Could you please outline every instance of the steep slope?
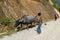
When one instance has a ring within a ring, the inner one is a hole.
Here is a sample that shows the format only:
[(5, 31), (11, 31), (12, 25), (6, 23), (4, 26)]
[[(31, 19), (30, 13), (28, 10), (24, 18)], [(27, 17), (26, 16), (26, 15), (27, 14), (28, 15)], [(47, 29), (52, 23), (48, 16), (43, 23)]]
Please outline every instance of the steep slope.
[(23, 14), (28, 14), (35, 15), (39, 12), (41, 12), (44, 19), (45, 21), (45, 19), (48, 20), (53, 19), (54, 18), (54, 14), (52, 13), (56, 13), (52, 7), (49, 3), (49, 2), (45, 0), (46, 1), (42, 0), (38, 1), (40, 0), (36, 1), (38, 0), (2, 0), (0, 1), (1, 3), (1, 8), (2, 6), (1, 11), (4, 13), (0, 13), (3, 17), (3, 14), (8, 17), (12, 20), (17, 20), (15, 19), (21, 18), (21, 16), (25, 15)]

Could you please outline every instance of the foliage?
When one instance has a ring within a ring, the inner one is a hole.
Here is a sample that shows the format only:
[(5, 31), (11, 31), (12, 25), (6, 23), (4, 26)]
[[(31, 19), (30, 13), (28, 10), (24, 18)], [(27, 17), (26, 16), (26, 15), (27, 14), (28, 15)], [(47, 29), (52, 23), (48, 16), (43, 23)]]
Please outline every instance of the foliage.
[(53, 4), (54, 3), (53, 7), (55, 7), (60, 13), (60, 0), (52, 0)]
[(55, 7), (60, 13), (60, 8), (56, 7), (56, 5), (53, 5), (53, 7)]
[(7, 25), (9, 25), (10, 21), (8, 17), (4, 17), (2, 20), (2, 24)]

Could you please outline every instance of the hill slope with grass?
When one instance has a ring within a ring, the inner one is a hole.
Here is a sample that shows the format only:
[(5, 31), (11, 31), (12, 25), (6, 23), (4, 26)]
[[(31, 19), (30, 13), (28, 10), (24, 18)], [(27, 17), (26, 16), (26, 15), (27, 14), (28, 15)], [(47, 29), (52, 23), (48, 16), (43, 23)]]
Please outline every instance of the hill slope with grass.
[[(49, 1), (47, 0), (39, 0), (41, 1), (37, 0), (0, 0), (0, 11), (1, 11), (0, 15), (1, 13), (0, 17), (4, 17), (5, 16), (11, 19), (11, 20), (15, 20), (20, 18), (24, 15), (26, 14), (31, 15), (35, 15), (40, 12), (42, 13), (44, 19), (45, 19), (49, 20), (54, 18), (53, 12), (54, 13), (56, 13), (52, 7), (49, 3)], [(47, 16), (47, 17), (46, 18), (46, 16)]]

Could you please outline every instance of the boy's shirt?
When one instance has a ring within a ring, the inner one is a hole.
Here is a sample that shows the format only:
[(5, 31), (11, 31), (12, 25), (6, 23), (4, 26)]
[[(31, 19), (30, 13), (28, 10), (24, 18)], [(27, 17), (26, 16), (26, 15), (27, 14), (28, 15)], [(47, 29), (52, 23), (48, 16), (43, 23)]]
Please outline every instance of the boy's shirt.
[(40, 16), (38, 16), (38, 22), (42, 22), (42, 17)]
[(42, 16), (36, 16), (35, 21), (38, 22), (42, 22)]

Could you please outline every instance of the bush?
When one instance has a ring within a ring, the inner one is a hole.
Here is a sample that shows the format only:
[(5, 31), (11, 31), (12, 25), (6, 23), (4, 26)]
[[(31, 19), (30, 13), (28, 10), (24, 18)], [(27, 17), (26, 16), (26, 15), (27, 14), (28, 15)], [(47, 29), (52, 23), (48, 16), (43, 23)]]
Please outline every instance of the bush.
[(4, 17), (2, 20), (2, 24), (6, 26), (9, 25), (10, 21), (8, 17)]
[(56, 7), (55, 3), (53, 6), (54, 7), (60, 12), (60, 8)]
[(56, 8), (59, 12), (60, 12), (60, 8)]

